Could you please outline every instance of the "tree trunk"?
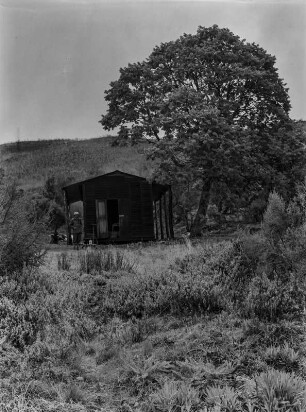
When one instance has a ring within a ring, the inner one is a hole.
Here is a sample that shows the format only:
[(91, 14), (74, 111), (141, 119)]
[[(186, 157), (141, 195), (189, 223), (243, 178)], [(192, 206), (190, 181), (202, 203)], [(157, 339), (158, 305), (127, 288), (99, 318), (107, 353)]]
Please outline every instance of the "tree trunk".
[(210, 179), (203, 182), (202, 190), (199, 203), (198, 209), (194, 220), (191, 226), (190, 236), (193, 237), (201, 236), (202, 230), (206, 222), (206, 216), (207, 210), (209, 203), (210, 197), (210, 193), (212, 181)]

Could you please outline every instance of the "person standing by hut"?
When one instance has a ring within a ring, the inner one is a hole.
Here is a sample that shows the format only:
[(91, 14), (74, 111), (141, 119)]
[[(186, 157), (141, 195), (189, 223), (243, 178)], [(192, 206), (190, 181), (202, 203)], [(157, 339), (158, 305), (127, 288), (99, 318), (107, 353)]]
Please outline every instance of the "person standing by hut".
[(74, 212), (74, 215), (70, 222), (71, 232), (73, 237), (73, 241), (74, 249), (78, 249), (81, 241), (82, 233), (82, 220), (80, 216), (79, 212)]

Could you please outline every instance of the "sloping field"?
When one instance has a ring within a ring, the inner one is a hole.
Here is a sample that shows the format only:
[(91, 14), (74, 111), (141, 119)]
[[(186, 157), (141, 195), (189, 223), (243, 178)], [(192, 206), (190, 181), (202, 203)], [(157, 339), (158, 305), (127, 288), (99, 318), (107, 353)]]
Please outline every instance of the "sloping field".
[(17, 179), (23, 188), (28, 188), (42, 186), (48, 177), (53, 175), (59, 179), (67, 182), (72, 182), (92, 177), (118, 169), (124, 172), (149, 177), (151, 172), (150, 164), (146, 159), (144, 153), (145, 145), (134, 147), (130, 147), (112, 146), (114, 139), (113, 137), (102, 137), (98, 138), (85, 140), (52, 140), (19, 142), (19, 144), (9, 144), (0, 146), (1, 166), (5, 169), (7, 176)]

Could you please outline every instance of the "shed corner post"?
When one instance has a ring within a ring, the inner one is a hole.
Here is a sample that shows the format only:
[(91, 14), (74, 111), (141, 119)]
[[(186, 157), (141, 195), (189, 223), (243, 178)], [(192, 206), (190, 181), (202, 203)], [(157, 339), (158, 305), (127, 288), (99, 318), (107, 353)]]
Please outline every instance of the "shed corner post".
[(67, 228), (67, 233), (66, 231), (67, 237), (67, 245), (70, 245), (71, 243), (71, 232), (70, 227), (69, 210), (69, 205), (67, 197), (66, 191), (67, 190), (63, 189), (64, 195), (64, 203), (65, 217)]

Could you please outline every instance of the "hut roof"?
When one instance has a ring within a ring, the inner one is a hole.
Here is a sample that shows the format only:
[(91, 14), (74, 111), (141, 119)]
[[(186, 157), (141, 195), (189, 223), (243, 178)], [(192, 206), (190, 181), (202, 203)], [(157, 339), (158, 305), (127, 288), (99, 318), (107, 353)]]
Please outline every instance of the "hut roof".
[[(67, 199), (69, 203), (77, 202), (83, 199), (82, 187), (84, 183), (91, 182), (98, 180), (105, 177), (116, 177), (121, 176), (127, 178), (135, 178), (144, 182), (148, 181), (143, 177), (126, 173), (119, 170), (115, 170), (115, 171), (101, 175), (88, 179), (83, 180), (66, 186), (62, 188), (66, 193)], [(170, 185), (163, 185), (152, 181), (152, 193), (154, 201), (159, 200), (163, 194), (169, 190)]]

